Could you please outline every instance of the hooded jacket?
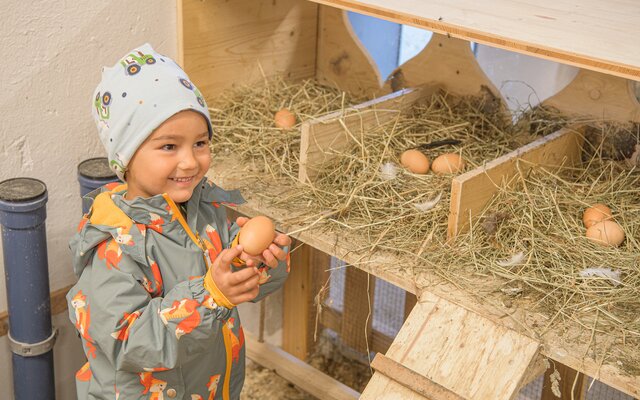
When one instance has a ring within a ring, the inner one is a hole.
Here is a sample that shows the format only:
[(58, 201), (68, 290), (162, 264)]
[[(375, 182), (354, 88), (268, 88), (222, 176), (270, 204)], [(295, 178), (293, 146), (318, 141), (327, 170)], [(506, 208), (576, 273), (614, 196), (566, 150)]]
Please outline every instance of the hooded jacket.
[[(223, 204), (240, 204), (244, 202), (238, 191), (224, 191), (205, 178), (196, 188), (186, 206), (186, 219), (178, 206), (166, 195), (125, 200), (126, 185), (110, 184), (87, 195), (93, 202), (90, 212), (84, 216), (70, 244), (74, 270), (78, 280), (67, 295), (70, 319), (79, 333), (88, 362), (76, 373), (78, 399), (238, 399), (244, 380), (244, 336), (237, 309), (218, 291), (203, 283), (203, 277), (221, 249), (229, 247), (239, 230), (236, 224), (230, 224)], [(260, 294), (252, 301), (258, 301), (282, 286), (288, 274), (288, 255), (286, 262), (280, 262), (277, 268), (261, 267)], [(237, 263), (233, 269), (243, 267)]]

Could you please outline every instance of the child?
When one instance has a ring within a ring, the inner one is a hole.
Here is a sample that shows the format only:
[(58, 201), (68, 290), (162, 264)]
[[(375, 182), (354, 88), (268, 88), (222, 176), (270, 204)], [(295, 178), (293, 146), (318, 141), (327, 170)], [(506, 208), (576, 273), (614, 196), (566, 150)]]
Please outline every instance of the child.
[(260, 257), (250, 257), (236, 243), (238, 230), (248, 219), (240, 217), (233, 225), (228, 222), (223, 204), (238, 204), (244, 201), (237, 191), (224, 191), (204, 178), (210, 163), (209, 142), (212, 132), (208, 109), (199, 91), (174, 61), (157, 53), (148, 44), (132, 51), (113, 67), (103, 69), (103, 76), (94, 96), (93, 113), (112, 168), (126, 184), (109, 185), (91, 194), (94, 198), (91, 210), (82, 220), (70, 243), (78, 282), (67, 295), (70, 318), (79, 332), (88, 361), (76, 374), (78, 399), (238, 399), (244, 380), (244, 335), (235, 305), (248, 301), (257, 301), (281, 287), (288, 274), (288, 248), (291, 239), (280, 233)]

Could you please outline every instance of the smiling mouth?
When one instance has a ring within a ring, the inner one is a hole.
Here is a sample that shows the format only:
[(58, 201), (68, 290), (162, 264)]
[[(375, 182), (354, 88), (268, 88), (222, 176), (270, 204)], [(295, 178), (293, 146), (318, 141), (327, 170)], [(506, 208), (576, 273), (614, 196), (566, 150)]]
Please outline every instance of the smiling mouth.
[(182, 183), (187, 183), (192, 181), (195, 177), (196, 176), (190, 176), (192, 177), (174, 178), (168, 178), (171, 180), (175, 182)]

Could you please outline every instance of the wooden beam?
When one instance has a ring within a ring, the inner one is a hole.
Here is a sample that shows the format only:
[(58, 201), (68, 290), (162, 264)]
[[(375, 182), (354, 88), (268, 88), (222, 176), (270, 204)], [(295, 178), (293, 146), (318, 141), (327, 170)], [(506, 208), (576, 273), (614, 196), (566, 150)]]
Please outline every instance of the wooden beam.
[(320, 399), (351, 400), (358, 399), (360, 394), (356, 391), (296, 358), (281, 349), (266, 343), (260, 343), (245, 331), (247, 357), (262, 366), (273, 371), (277, 374), (306, 392)]
[(580, 160), (583, 140), (582, 127), (568, 127), (533, 142), (488, 163), (484, 166), (455, 177), (452, 181), (450, 211), (448, 223), (448, 237), (451, 239), (468, 229), (473, 219), (482, 212), (485, 206), (503, 183), (508, 183), (512, 177), (518, 173), (518, 168), (524, 171), (534, 166), (555, 167), (576, 165)]
[(298, 241), (294, 241), (291, 248), (296, 250), (291, 253), (291, 269), (283, 290), (283, 349), (302, 360), (306, 360), (312, 348), (315, 325), (316, 308), (313, 303), (318, 290), (314, 290), (317, 274), (313, 274), (315, 269), (328, 270), (330, 261), (330, 256)]
[(375, 357), (371, 364), (372, 368), (399, 383), (405, 387), (431, 400), (464, 400), (462, 397), (399, 363), (379, 353)]
[[(586, 392), (584, 375), (569, 367), (559, 364), (555, 364), (555, 368), (553, 367), (546, 370), (544, 376), (542, 392), (540, 400), (556, 400), (559, 398), (563, 399), (580, 400), (586, 399)], [(556, 393), (560, 393), (559, 397)]]
[(411, 292), (405, 291), (404, 317), (402, 321), (406, 321), (406, 320), (417, 303), (417, 296)]

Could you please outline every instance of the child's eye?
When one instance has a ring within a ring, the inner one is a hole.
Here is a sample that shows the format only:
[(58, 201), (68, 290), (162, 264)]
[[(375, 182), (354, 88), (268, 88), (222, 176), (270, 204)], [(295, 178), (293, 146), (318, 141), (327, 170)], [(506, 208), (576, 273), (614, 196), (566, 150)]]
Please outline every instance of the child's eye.
[(203, 147), (207, 146), (208, 142), (209, 141), (203, 140), (201, 141), (196, 142), (195, 147)]
[(171, 144), (164, 144), (161, 149), (164, 150), (168, 151), (175, 150), (176, 146), (177, 145)]

